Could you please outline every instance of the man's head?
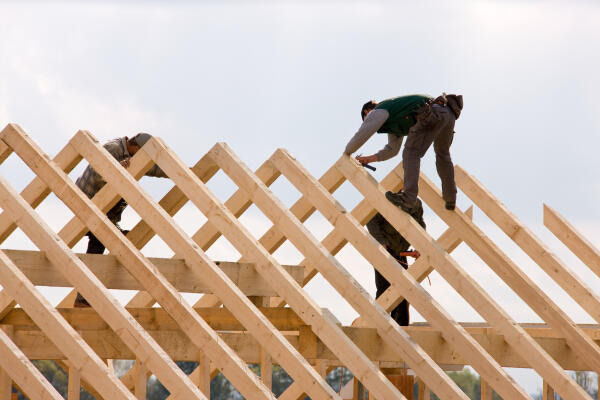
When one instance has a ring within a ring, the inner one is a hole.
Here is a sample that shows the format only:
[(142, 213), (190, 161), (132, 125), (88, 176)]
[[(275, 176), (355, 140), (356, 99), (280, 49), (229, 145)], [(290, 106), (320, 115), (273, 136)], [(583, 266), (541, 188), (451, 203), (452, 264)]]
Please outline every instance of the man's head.
[(127, 149), (130, 155), (132, 156), (152, 137), (150, 134), (146, 133), (139, 133), (132, 137), (133, 138), (127, 140)]
[(372, 100), (370, 100), (362, 106), (361, 113), (361, 117), (363, 121), (364, 121), (369, 112), (373, 110), (378, 104), (378, 103)]

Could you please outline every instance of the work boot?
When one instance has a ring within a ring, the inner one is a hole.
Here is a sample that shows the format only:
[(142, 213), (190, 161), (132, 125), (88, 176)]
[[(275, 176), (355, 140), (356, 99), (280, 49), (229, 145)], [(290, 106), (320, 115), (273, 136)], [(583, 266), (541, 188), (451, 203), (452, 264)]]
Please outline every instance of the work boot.
[(445, 203), (445, 207), (447, 210), (451, 210), (451, 211), (455, 210), (455, 202), (447, 202)]
[(91, 306), (83, 296), (79, 293), (77, 293), (77, 296), (74, 302), (73, 308), (87, 308), (91, 307)]
[(395, 193), (391, 191), (387, 191), (385, 194), (386, 198), (393, 204), (399, 207), (404, 211), (410, 214), (414, 213), (416, 210), (416, 202), (411, 204), (407, 201), (406, 196), (402, 191)]

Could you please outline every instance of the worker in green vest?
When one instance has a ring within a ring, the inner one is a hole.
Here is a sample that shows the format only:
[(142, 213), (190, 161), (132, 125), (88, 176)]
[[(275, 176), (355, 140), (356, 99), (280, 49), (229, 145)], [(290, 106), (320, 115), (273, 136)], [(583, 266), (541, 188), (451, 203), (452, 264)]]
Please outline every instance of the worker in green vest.
[(407, 136), (406, 142), (403, 152), (404, 190), (397, 193), (387, 192), (386, 197), (393, 203), (409, 213), (413, 212), (417, 202), (420, 161), (433, 142), (436, 155), (436, 167), (442, 182), (442, 191), (446, 209), (454, 211), (456, 200), (456, 188), (453, 163), (449, 151), (453, 140), (455, 120), (459, 117), (463, 104), (461, 96), (443, 94), (435, 99), (427, 95), (409, 95), (388, 99), (380, 102), (370, 101), (364, 104), (361, 110), (362, 125), (346, 146), (345, 153), (349, 155), (355, 152), (376, 132), (388, 134), (388, 144), (377, 153), (366, 156), (357, 156), (356, 159), (363, 164), (386, 160), (398, 154), (404, 137)]

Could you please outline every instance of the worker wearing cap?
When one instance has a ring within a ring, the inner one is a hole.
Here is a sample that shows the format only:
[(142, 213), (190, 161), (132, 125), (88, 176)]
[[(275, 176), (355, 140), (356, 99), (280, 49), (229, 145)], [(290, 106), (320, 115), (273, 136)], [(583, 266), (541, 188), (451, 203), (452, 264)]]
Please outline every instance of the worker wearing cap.
[[(130, 164), (130, 159), (152, 136), (147, 133), (139, 133), (131, 138), (125, 137), (114, 139), (108, 142), (103, 146), (124, 168), (128, 168)], [(107, 182), (89, 165), (88, 165), (81, 176), (76, 181), (76, 185), (91, 199)], [(120, 222), (122, 214), (128, 203), (122, 197), (113, 208), (108, 211), (107, 216), (111, 222), (113, 222), (121, 232), (127, 235), (128, 231), (121, 229), (118, 223)], [(89, 238), (86, 254), (103, 254), (105, 247), (90, 231), (86, 234)], [(156, 165), (155, 165), (147, 171), (145, 175), (149, 176), (167, 178), (167, 175)], [(89, 303), (78, 293), (73, 307), (89, 307)]]
[(456, 186), (454, 178), (454, 169), (449, 150), (453, 140), (455, 120), (459, 117), (463, 105), (461, 96), (444, 94), (435, 99), (426, 95), (409, 95), (388, 99), (379, 103), (372, 101), (365, 103), (361, 109), (362, 125), (346, 146), (345, 153), (349, 155), (355, 152), (376, 132), (388, 134), (388, 144), (377, 153), (367, 156), (357, 156), (356, 159), (363, 164), (386, 160), (398, 154), (404, 137), (408, 136), (403, 152), (404, 190), (397, 193), (387, 192), (386, 198), (410, 214), (417, 202), (420, 161), (433, 142), (436, 155), (436, 167), (442, 182), (443, 197), (446, 203), (446, 209), (454, 210), (456, 200)]

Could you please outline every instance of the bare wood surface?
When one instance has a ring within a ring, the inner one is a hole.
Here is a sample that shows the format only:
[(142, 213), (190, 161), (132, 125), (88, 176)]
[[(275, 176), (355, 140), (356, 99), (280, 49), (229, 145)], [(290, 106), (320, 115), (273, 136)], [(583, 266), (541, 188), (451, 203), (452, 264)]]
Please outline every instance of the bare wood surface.
[[(429, 357), (410, 341), (408, 337), (382, 309), (376, 307), (376, 303), (366, 295), (365, 291), (304, 227), (291, 213), (243, 164), (225, 144), (216, 144), (210, 152), (221, 168), (242, 188), (250, 195), (255, 205), (279, 228), (301, 253), (319, 265), (319, 270), (342, 295), (363, 315), (368, 314), (372, 317), (385, 340), (394, 344), (402, 356), (408, 358), (416, 368), (426, 371), (432, 382), (442, 395), (454, 396), (461, 398), (464, 394)], [(392, 389), (392, 393), (399, 392), (380, 371), (368, 363), (370, 374), (358, 377), (376, 396), (386, 398), (372, 378), (377, 375)], [(314, 332), (327, 343), (328, 347), (333, 348), (329, 341), (335, 342), (336, 332)], [(351, 370), (356, 374), (352, 366), (348, 365)], [(286, 301), (293, 307), (293, 303)]]
[[(459, 166), (455, 166), (455, 173), (457, 184), (494, 222), (595, 320), (600, 323), (600, 299), (589, 286), (576, 275), (539, 239), (520, 221), (490, 192), (478, 181)], [(511, 265), (515, 277), (511, 280), (505, 280), (517, 294), (523, 298), (533, 310), (558, 331), (563, 333), (568, 341), (582, 356), (589, 357), (595, 366), (594, 370), (600, 372), (600, 349), (594, 343), (587, 339), (563, 310), (558, 307), (544, 292), (515, 265)], [(473, 247), (472, 242), (467, 243)]]
[[(248, 299), (187, 235), (154, 201), (114, 160), (110, 158), (100, 146), (94, 144), (89, 135), (80, 134), (77, 138), (79, 150), (110, 184), (120, 188), (122, 194), (129, 204), (137, 206), (136, 211), (186, 263), (195, 273), (208, 275), (214, 291), (223, 299), (224, 303), (261, 343), (265, 347), (277, 354), (278, 360), (291, 375), (298, 379), (304, 378), (304, 382), (312, 393), (327, 397), (336, 397), (324, 380), (314, 374), (309, 366), (293, 348)], [(183, 185), (189, 179), (203, 185), (199, 179), (180, 161), (175, 165), (176, 169), (169, 163), (164, 163), (159, 160), (153, 160), (172, 178), (183, 191)], [(145, 155), (160, 140), (153, 138), (135, 156)], [(252, 379), (257, 377), (250, 372)], [(262, 383), (261, 388), (268, 392)], [(185, 179), (182, 183), (180, 177)], [(149, 157), (148, 162), (153, 162)], [(199, 188), (194, 186), (195, 191)], [(215, 362), (219, 361), (211, 358)]]
[[(504, 335), (508, 343), (521, 351), (531, 365), (541, 376), (554, 382), (558, 392), (562, 395), (585, 399), (589, 397), (549, 355), (520, 327), (511, 318), (436, 242), (411, 217), (389, 202), (385, 197), (383, 190), (375, 180), (355, 162), (344, 155), (337, 163), (338, 168), (373, 205), (421, 254), (425, 254), (436, 267), (436, 271), (465, 298), (477, 312), (481, 315), (495, 328)], [(446, 213), (455, 215), (456, 211), (443, 210), (437, 213), (443, 218)], [(443, 200), (437, 199), (438, 204), (443, 205)], [(465, 217), (465, 222), (471, 222)], [(424, 182), (422, 176), (420, 182)]]
[(578, 257), (598, 276), (600, 276), (600, 250), (594, 245), (578, 231), (561, 215), (555, 210), (544, 203), (543, 210), (543, 215), (544, 225), (560, 240)]
[(0, 330), (0, 367), (2, 371), (0, 373), (0, 397), (2, 400), (11, 399), (12, 379), (23, 389), (25, 395), (33, 399), (50, 400), (62, 400), (63, 398), (41, 373), (31, 362), (19, 348), (15, 345), (10, 336), (6, 331), (6, 327)]
[[(36, 245), (71, 282), (116, 332), (120, 332), (124, 341), (150, 368), (170, 391), (178, 396), (204, 397), (198, 389), (176, 365), (145, 330), (136, 322), (84, 263), (75, 256), (68, 247), (35, 213), (29, 204), (4, 184), (3, 190), (10, 199), (4, 207), (21, 228)], [(48, 161), (47, 157), (37, 146), (18, 126), (9, 125), (11, 129), (5, 129), (1, 135), (2, 140), (10, 146), (58, 196), (77, 215), (87, 214), (85, 219), (92, 219), (93, 230), (101, 229), (103, 234), (97, 235), (107, 246), (114, 241), (123, 242), (121, 233), (98, 208), (93, 206), (90, 200), (83, 194), (60, 168)]]
[[(43, 252), (19, 250), (4, 250), (7, 255), (35, 285), (42, 286), (68, 287), (72, 285), (49, 260)], [(135, 279), (119, 261), (117, 257), (112, 255), (88, 254), (77, 254), (78, 258), (83, 261), (108, 289), (135, 290), (140, 290), (144, 287)], [(154, 266), (179, 292), (200, 293), (208, 293), (212, 291), (211, 286), (206, 277), (193, 273), (185, 264), (183, 259), (147, 258)], [(253, 264), (249, 263), (228, 262), (216, 261), (215, 264), (248, 296), (271, 296), (277, 294), (261, 276), (255, 270)], [(302, 282), (303, 276), (303, 266), (282, 266), (297, 282)], [(6, 296), (0, 292), (0, 306)], [(6, 302), (15, 302), (12, 300), (7, 298)]]
[[(321, 214), (337, 229), (344, 234), (346, 238), (388, 281), (396, 284), (400, 292), (404, 293), (411, 305), (434, 326), (444, 333), (444, 338), (450, 342), (458, 352), (462, 354), (481, 375), (494, 382), (498, 391), (503, 397), (527, 399), (529, 395), (502, 368), (429, 294), (413, 277), (408, 271), (404, 270), (382, 246), (353, 218), (345, 210), (296, 160), (283, 150), (279, 150), (272, 160), (278, 168), (292, 183), (300, 191), (308, 198), (310, 198)], [(401, 354), (420, 377), (421, 376), (434, 392), (444, 395), (439, 385), (431, 381), (433, 371), (421, 367), (430, 356), (406, 355)], [(370, 320), (383, 338), (387, 339), (386, 334), (391, 331), (389, 325), (398, 326), (389, 316), (385, 325), (376, 314), (367, 307), (364, 307), (361, 316)], [(342, 294), (353, 306), (356, 302), (357, 296), (345, 290)], [(390, 343), (401, 346), (400, 342), (391, 338)], [(438, 366), (436, 373), (447, 376)], [(414, 367), (412, 363), (420, 361), (419, 367)], [(408, 339), (408, 334), (398, 328)]]

